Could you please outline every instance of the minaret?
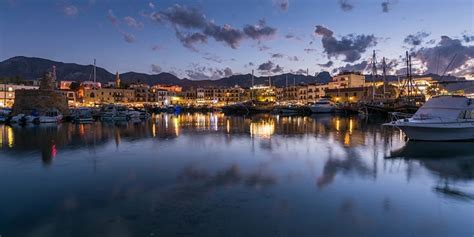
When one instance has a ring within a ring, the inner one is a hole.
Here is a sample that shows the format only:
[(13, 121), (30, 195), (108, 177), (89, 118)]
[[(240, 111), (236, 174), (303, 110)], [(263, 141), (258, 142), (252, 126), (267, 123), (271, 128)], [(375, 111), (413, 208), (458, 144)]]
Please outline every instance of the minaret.
[(119, 75), (118, 71), (117, 73), (116, 71), (115, 80), (115, 86), (116, 88), (120, 88), (121, 84), (120, 86), (121, 81)]

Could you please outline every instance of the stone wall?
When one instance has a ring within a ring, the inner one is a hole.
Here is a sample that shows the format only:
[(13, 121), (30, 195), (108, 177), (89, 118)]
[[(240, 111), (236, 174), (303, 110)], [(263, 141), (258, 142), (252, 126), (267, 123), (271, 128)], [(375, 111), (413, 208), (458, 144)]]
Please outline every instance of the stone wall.
[(59, 92), (52, 90), (43, 90), (19, 90), (15, 91), (15, 102), (13, 106), (13, 116), (21, 113), (26, 114), (31, 114), (31, 112), (36, 110), (41, 116), (49, 109), (55, 108), (59, 110), (63, 115), (68, 115), (69, 113), (67, 98)]

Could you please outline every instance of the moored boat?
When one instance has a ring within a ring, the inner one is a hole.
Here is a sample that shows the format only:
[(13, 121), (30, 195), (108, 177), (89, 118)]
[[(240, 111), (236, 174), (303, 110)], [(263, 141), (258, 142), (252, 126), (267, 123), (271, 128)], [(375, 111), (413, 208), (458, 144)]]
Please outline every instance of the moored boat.
[(336, 107), (336, 105), (330, 100), (326, 98), (322, 98), (320, 99), (310, 106), (310, 109), (312, 113), (331, 113), (335, 111)]
[(128, 109), (124, 106), (112, 104), (103, 107), (100, 116), (101, 116), (101, 120), (106, 121), (125, 121), (129, 120), (128, 111)]
[(89, 108), (78, 108), (72, 111), (72, 120), (76, 123), (91, 123), (94, 121), (93, 116), (92, 110)]
[(383, 125), (396, 127), (402, 130), (410, 140), (435, 141), (446, 141), (469, 140), (474, 140), (474, 107), (473, 100), (463, 96), (441, 96), (435, 97), (428, 101), (410, 118), (399, 119)]

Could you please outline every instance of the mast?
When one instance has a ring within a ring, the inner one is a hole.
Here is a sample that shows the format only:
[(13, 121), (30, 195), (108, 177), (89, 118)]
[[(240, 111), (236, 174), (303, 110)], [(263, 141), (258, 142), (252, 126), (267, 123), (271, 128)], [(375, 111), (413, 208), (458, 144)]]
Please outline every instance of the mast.
[(4, 77), (3, 84), (4, 84), (3, 86), (4, 98), (3, 107), (6, 108), (7, 94), (7, 87), (6, 83), (7, 83), (6, 77)]
[(93, 73), (94, 83), (94, 87), (93, 87), (95, 90), (96, 86), (96, 60), (94, 57), (94, 62)]
[(386, 63), (385, 58), (384, 56), (382, 62), (383, 78), (383, 97), (385, 100), (386, 92)]
[(254, 85), (254, 70), (252, 69), (251, 83), (252, 88)]
[(375, 99), (375, 83), (377, 75), (376, 61), (376, 57), (375, 50), (373, 50), (372, 65), (372, 101), (376, 100)]

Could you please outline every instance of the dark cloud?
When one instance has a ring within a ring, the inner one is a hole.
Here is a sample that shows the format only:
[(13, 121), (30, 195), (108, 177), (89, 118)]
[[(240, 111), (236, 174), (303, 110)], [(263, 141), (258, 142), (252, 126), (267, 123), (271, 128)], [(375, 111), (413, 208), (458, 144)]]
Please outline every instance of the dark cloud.
[(157, 64), (151, 64), (151, 71), (154, 73), (160, 73), (162, 72), (162, 68)]
[(260, 45), (258, 48), (259, 51), (265, 51), (270, 49), (271, 48), (265, 45)]
[(263, 71), (269, 71), (274, 67), (274, 63), (270, 61), (266, 61), (268, 62), (263, 63), (258, 66), (258, 70)]
[(414, 46), (420, 46), (424, 39), (430, 35), (431, 34), (423, 31), (421, 31), (414, 34), (411, 34), (406, 37), (405, 38), (403, 42), (409, 45)]
[(333, 60), (332, 62), (331, 60), (323, 64), (318, 64), (319, 66), (329, 68), (327, 67), (331, 67), (333, 64)]
[(125, 32), (121, 32), (123, 36), (124, 41), (128, 43), (132, 43), (135, 42), (135, 36), (133, 34)]
[(222, 63), (223, 60), (219, 57), (218, 56), (207, 53), (206, 53), (204, 57), (202, 58), (209, 61), (212, 61), (218, 63)]
[(228, 67), (227, 67), (223, 70), (224, 72), (224, 76), (227, 77), (232, 76), (233, 75), (233, 71)]
[(344, 66), (333, 69), (332, 73), (350, 72), (364, 72), (368, 70), (369, 70), (370, 66), (369, 62), (364, 60), (364, 61), (361, 62), (356, 64), (347, 64)]
[(367, 48), (375, 46), (377, 43), (376, 37), (373, 35), (358, 35), (350, 34), (343, 37), (339, 40), (334, 37), (332, 31), (318, 24), (315, 31), (316, 35), (322, 36), (322, 44), (326, 54), (327, 54), (328, 58), (335, 57), (342, 55), (345, 57), (343, 61), (348, 62), (355, 62), (361, 58), (361, 54), (365, 52)]
[(271, 57), (274, 58), (282, 58), (285, 56), (283, 54), (279, 53), (278, 53), (271, 54)]
[(271, 37), (275, 35), (277, 30), (276, 29), (266, 25), (266, 20), (262, 19), (255, 25), (247, 25), (243, 28), (243, 32), (249, 37), (255, 40), (260, 40), (262, 39)]
[(307, 70), (301, 69), (299, 69), (293, 73), (301, 75), (303, 75), (307, 73)]
[[(177, 36), (185, 47), (196, 50), (192, 45), (195, 43), (206, 43), (208, 37), (212, 38), (218, 42), (222, 42), (234, 49), (238, 47), (240, 42), (247, 37), (258, 40), (274, 35), (277, 30), (268, 26), (267, 26), (264, 20), (259, 21), (259, 23), (255, 25), (246, 25), (243, 30), (233, 28), (233, 27), (227, 24), (221, 26), (206, 18), (204, 14), (199, 10), (195, 8), (190, 8), (176, 4), (163, 11), (157, 12), (150, 15), (152, 19), (160, 23), (167, 22), (173, 25)], [(191, 33), (183, 33), (183, 30), (190, 31), (198, 31)]]
[(154, 51), (158, 51), (162, 49), (163, 47), (160, 45), (155, 45), (150, 48)]
[(288, 60), (293, 61), (299, 61), (299, 58), (296, 56), (288, 56)]
[(289, 7), (289, 0), (273, 0), (274, 5), (280, 10), (285, 11), (287, 11)]
[(339, 4), (340, 8), (344, 11), (351, 11), (353, 9), (353, 5), (348, 2), (348, 0), (339, 0)]
[(187, 34), (185, 35), (178, 30), (176, 30), (175, 33), (176, 33), (176, 37), (182, 42), (183, 46), (184, 46), (194, 51), (198, 51), (194, 46), (194, 44), (199, 43), (207, 43), (207, 36), (203, 34), (198, 32), (190, 34)]
[(279, 65), (275, 65), (277, 66), (270, 71), (273, 73), (282, 73), (283, 71), (283, 67), (280, 67)]
[(442, 36), (440, 42), (433, 47), (423, 47), (411, 53), (417, 59), (421, 61), (426, 68), (425, 73), (441, 73), (446, 68), (456, 54), (455, 59), (448, 70), (448, 73), (451, 73), (457, 76), (463, 76), (474, 71), (474, 65), (472, 62), (474, 58), (474, 46), (469, 46), (463, 45), (461, 40), (457, 39), (453, 39), (447, 36)]
[(123, 17), (125, 18), (123, 19), (126, 24), (131, 27), (139, 29), (143, 28), (144, 24), (143, 23), (138, 21), (134, 18), (130, 16), (125, 16), (127, 17)]
[(113, 10), (109, 9), (108, 12), (107, 17), (109, 20), (113, 25), (117, 25), (118, 23), (118, 18), (114, 15)]
[(384, 13), (388, 13), (390, 9), (390, 2), (388, 1), (383, 1), (381, 4), (382, 10)]
[(192, 66), (193, 69), (189, 69), (185, 71), (186, 75), (191, 79), (196, 80), (215, 80), (219, 79), (233, 75), (233, 71), (228, 67), (221, 69), (209, 67), (201, 66), (194, 64)]
[(312, 48), (306, 48), (303, 50), (307, 53), (309, 53), (317, 51), (316, 49)]
[(474, 42), (474, 35), (468, 35), (466, 34), (462, 36), (464, 41), (467, 43)]

